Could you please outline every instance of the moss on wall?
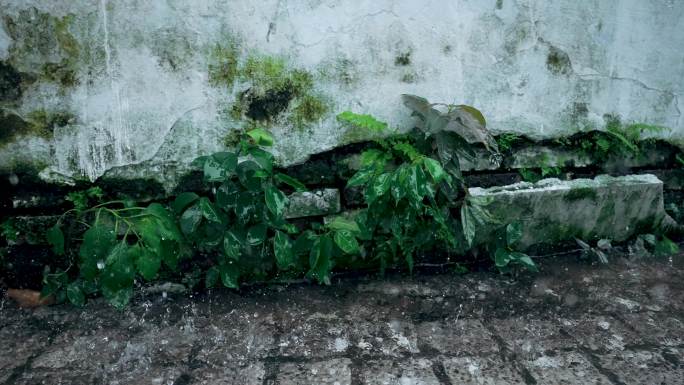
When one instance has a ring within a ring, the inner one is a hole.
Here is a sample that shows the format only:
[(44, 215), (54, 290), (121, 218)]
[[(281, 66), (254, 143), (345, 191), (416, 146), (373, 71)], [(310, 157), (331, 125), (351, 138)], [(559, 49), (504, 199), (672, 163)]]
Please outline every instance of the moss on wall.
[(330, 101), (315, 90), (314, 74), (299, 68), (293, 68), (284, 57), (251, 54), (241, 61), (239, 45), (233, 40), (225, 44), (213, 47), (209, 55), (208, 64), (209, 83), (216, 87), (223, 87), (232, 90), (238, 88), (235, 102), (226, 110), (231, 119), (257, 122), (262, 125), (267, 125), (286, 122), (299, 129), (305, 128), (308, 124), (318, 121), (330, 111)]
[(32, 7), (21, 11), (15, 18), (6, 17), (4, 21), (7, 31), (12, 39), (12, 43), (9, 49), (9, 62), (21, 71), (33, 74), (39, 80), (56, 83), (63, 87), (67, 88), (78, 84), (78, 60), (81, 54), (81, 47), (77, 40), (72, 34), (70, 29), (75, 20), (75, 16), (71, 14), (61, 17), (51, 16)]

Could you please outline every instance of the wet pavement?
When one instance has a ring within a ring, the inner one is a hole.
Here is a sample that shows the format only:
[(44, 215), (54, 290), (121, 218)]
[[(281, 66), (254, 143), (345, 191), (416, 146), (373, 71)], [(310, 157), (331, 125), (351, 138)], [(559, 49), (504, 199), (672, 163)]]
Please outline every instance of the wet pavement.
[(5, 299), (0, 312), (0, 384), (304, 384), (356, 385), (361, 384), (684, 384), (684, 266), (680, 255), (673, 261), (630, 261), (622, 258), (606, 266), (592, 266), (568, 258), (545, 262), (541, 273), (513, 280), (493, 273), (449, 274), (422, 274), (411, 277), (392, 275), (385, 278), (346, 278), (327, 288), (306, 284), (249, 288), (238, 293), (223, 289), (192, 296), (154, 295), (139, 298), (122, 313), (95, 299), (82, 309), (64, 305), (21, 310)]

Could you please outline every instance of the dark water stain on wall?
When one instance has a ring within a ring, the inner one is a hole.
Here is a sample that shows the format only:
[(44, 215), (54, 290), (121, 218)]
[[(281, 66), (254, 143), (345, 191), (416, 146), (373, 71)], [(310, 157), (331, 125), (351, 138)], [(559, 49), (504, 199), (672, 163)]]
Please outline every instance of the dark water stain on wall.
[(18, 71), (10, 64), (4, 61), (0, 61), (0, 102), (11, 102), (20, 99), (22, 95), (22, 90), (21, 86), (22, 82), (22, 74)]
[(553, 46), (549, 46), (549, 51), (547, 57), (546, 63), (547, 69), (551, 72), (556, 75), (570, 75), (573, 71), (571, 62), (569, 57), (567, 53)]

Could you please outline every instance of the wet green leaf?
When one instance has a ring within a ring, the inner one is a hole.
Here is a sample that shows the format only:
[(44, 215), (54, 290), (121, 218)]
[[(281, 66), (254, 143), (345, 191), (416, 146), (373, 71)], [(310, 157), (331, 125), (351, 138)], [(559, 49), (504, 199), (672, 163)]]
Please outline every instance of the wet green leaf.
[(251, 130), (246, 133), (257, 145), (264, 146), (272, 146), (274, 141), (272, 136), (269, 132), (265, 130), (260, 128), (256, 128)]
[(153, 252), (148, 249), (138, 245), (131, 247), (131, 253), (133, 254), (138, 273), (146, 280), (149, 281), (153, 280), (156, 276), (161, 266), (161, 256)]
[(239, 193), (237, 186), (231, 181), (226, 181), (218, 187), (216, 193), (216, 204), (220, 207), (224, 209), (228, 209), (233, 208), (236, 206)]
[(237, 236), (235, 232), (231, 231), (226, 231), (223, 242), (224, 248), (224, 253), (230, 258), (236, 261), (238, 261), (241, 255), (241, 251), (243, 246), (243, 241)]
[(510, 223), (506, 227), (506, 235), (507, 245), (511, 246), (515, 245), (523, 236), (523, 226), (521, 222), (518, 221)]
[(221, 281), (226, 288), (239, 289), (239, 280), (240, 272), (237, 264), (233, 263), (228, 263), (230, 264), (220, 265), (219, 269)]
[(377, 200), (380, 197), (384, 195), (389, 191), (392, 179), (391, 174), (387, 173), (383, 173), (372, 180), (370, 184), (366, 190), (365, 198), (367, 203), (371, 204)]
[(202, 220), (203, 216), (202, 210), (199, 204), (194, 204), (184, 211), (180, 218), (180, 227), (182, 232), (186, 235), (192, 234), (196, 232)]
[(425, 166), (434, 181), (437, 183), (441, 182), (446, 176), (446, 173), (439, 162), (437, 160), (427, 157), (423, 159), (423, 161)]
[(249, 245), (253, 246), (258, 245), (264, 242), (266, 237), (268, 226), (262, 223), (263, 224), (258, 224), (250, 227), (247, 233), (247, 241)]
[(237, 167), (237, 172), (238, 178), (241, 184), (247, 189), (251, 191), (259, 191), (261, 187), (262, 178), (257, 175), (257, 171), (261, 171), (261, 167), (254, 161), (249, 160), (240, 163)]
[(221, 219), (220, 214), (216, 206), (206, 197), (202, 197), (199, 201), (199, 205), (203, 216), (209, 221), (218, 223), (222, 223)]
[(277, 266), (281, 270), (286, 270), (291, 267), (296, 265), (296, 260), (294, 255), (292, 242), (288, 236), (280, 231), (276, 231), (273, 243), (274, 247), (274, 252), (276, 259)]
[(358, 186), (365, 184), (372, 178), (374, 174), (374, 170), (370, 168), (365, 168), (360, 170), (351, 177), (347, 183), (347, 187), (351, 187)]
[(329, 223), (325, 224), (328, 229), (339, 231), (340, 230), (344, 230), (349, 231), (353, 233), (360, 233), (360, 229), (358, 224), (356, 221), (338, 216), (338, 217), (333, 218)]
[(331, 285), (330, 277), (330, 273), (332, 269), (332, 259), (333, 241), (329, 236), (324, 235), (317, 238), (314, 242), (313, 248), (311, 250), (309, 258), (310, 269), (307, 275), (311, 278), (316, 279), (320, 284)]
[(180, 194), (179, 194), (171, 205), (172, 210), (177, 214), (182, 213), (185, 208), (199, 199), (199, 197), (197, 194), (190, 192), (185, 192)]
[(270, 185), (264, 190), (265, 202), (268, 209), (274, 214), (278, 217), (281, 217), (287, 204), (288, 200), (284, 193), (275, 187)]
[(360, 251), (358, 242), (356, 238), (352, 232), (347, 230), (340, 230), (334, 232), (334, 241), (337, 246), (344, 252), (348, 254), (356, 254)]
[(94, 279), (98, 272), (98, 264), (103, 263), (115, 243), (116, 239), (113, 229), (100, 224), (96, 224), (89, 229), (84, 234), (84, 238), (79, 251), (79, 255), (81, 259), (80, 268), (80, 274), (86, 279)]
[(296, 179), (285, 174), (281, 173), (276, 173), (274, 177), (278, 181), (282, 183), (284, 183), (295, 189), (296, 191), (301, 192), (307, 191), (306, 187), (303, 183)]
[(251, 148), (248, 152), (252, 157), (255, 162), (268, 174), (272, 173), (273, 167), (273, 155), (266, 151), (259, 148)]

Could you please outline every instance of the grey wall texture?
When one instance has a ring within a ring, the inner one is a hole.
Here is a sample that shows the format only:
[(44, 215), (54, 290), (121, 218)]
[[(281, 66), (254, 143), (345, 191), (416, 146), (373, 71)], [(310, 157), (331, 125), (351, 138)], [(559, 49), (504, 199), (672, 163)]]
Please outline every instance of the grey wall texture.
[(657, 135), (679, 144), (684, 143), (684, 101), (684, 1), (676, 0), (353, 0), (116, 0), (0, 0), (0, 168), (6, 171), (29, 166), (39, 170), (46, 179), (95, 178), (110, 175), (124, 177), (153, 177), (165, 182), (176, 180), (193, 158), (224, 148), (234, 142), (238, 132), (254, 126), (266, 127), (274, 133), (276, 154), (281, 164), (299, 163), (312, 154), (368, 137), (337, 123), (334, 115), (345, 110), (372, 114), (403, 130), (410, 126), (410, 116), (399, 100), (402, 93), (414, 93), (435, 101), (472, 105), (483, 111), (493, 132), (515, 132), (543, 139), (605, 126), (606, 116), (667, 127)]

